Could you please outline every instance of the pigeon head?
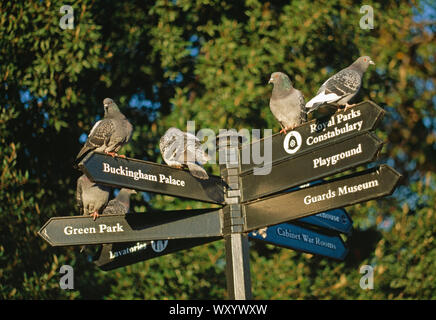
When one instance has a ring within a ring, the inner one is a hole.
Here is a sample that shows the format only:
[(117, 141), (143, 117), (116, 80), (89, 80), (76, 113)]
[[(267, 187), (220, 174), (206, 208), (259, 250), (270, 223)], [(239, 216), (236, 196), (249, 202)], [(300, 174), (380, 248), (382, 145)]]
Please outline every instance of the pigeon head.
[(127, 194), (137, 194), (137, 193), (136, 191), (132, 189), (123, 188), (119, 191), (122, 192), (123, 192)]
[(369, 65), (375, 65), (375, 64), (371, 59), (369, 56), (363, 56), (359, 58), (353, 63), (353, 65), (363, 72), (366, 71)]
[(123, 201), (125, 202), (128, 198), (129, 200), (130, 195), (134, 194), (138, 194), (137, 193), (136, 191), (132, 189), (122, 188), (119, 192), (116, 197), (118, 200)]
[(275, 72), (273, 73), (272, 73), (268, 83), (273, 83), (275, 88), (277, 87), (280, 89), (284, 89), (288, 90), (291, 89), (292, 85), (292, 83), (288, 76), (285, 74), (281, 72)]
[(109, 98), (105, 98), (103, 101), (104, 108), (105, 114), (106, 115), (114, 111), (119, 111), (119, 109), (117, 105), (113, 100)]

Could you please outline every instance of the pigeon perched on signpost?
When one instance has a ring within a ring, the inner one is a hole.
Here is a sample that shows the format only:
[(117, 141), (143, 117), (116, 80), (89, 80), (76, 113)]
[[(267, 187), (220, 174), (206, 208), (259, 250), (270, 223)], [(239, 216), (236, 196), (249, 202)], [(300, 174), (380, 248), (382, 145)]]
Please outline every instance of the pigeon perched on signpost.
[[(85, 144), (80, 151), (76, 158), (76, 162), (80, 161), (80, 159), (90, 151), (103, 152), (114, 157), (119, 156), (117, 153), (121, 147), (129, 142), (132, 134), (133, 128), (127, 118), (122, 114), (114, 101), (109, 98), (105, 98), (103, 102), (105, 113), (104, 118), (96, 123), (92, 129)], [(121, 158), (126, 156), (120, 155)]]
[(76, 199), (80, 212), (84, 215), (91, 215), (94, 221), (103, 210), (107, 204), (109, 198), (110, 188), (105, 186), (99, 185), (89, 180), (87, 176), (83, 174), (77, 181), (76, 195)]
[(345, 110), (353, 105), (348, 105), (348, 102), (359, 90), (361, 86), (363, 74), (367, 69), (370, 64), (374, 65), (375, 63), (367, 56), (363, 56), (359, 58), (352, 64), (348, 67), (340, 71), (325, 81), (318, 91), (316, 96), (307, 103), (305, 107), (308, 113), (312, 112), (322, 105), (326, 104), (337, 105), (335, 106), (345, 105)]
[(161, 137), (159, 145), (162, 156), (165, 163), (172, 167), (181, 168), (186, 166), (194, 177), (201, 179), (208, 179), (209, 177), (202, 165), (210, 160), (209, 156), (202, 148), (201, 142), (195, 135), (181, 131), (177, 128), (172, 127), (166, 131), (166, 133)]
[(287, 130), (292, 130), (301, 123), (306, 120), (306, 113), (304, 108), (305, 104), (305, 100), (302, 92), (294, 88), (291, 81), (287, 75), (281, 72), (273, 72), (268, 83), (273, 83), (274, 87), (272, 93), (269, 104), (271, 112), (279, 122), (282, 129), (279, 133), (286, 133)]
[(136, 191), (131, 189), (122, 188), (115, 198), (109, 201), (106, 207), (103, 211), (103, 215), (110, 214), (126, 214), (129, 212), (130, 204), (130, 195), (132, 194), (136, 194)]

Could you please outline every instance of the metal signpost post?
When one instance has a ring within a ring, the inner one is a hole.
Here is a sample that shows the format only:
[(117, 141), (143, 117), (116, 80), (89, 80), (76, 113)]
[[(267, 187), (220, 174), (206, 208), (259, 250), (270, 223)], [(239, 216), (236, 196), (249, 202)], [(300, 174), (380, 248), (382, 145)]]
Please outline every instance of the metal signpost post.
[(225, 243), (226, 255), (226, 268), (227, 290), (230, 299), (239, 300), (251, 299), (251, 282), (249, 262), (249, 246), (247, 234), (243, 234), (245, 221), (241, 207), (240, 201), (241, 193), (239, 180), (240, 164), (238, 151), (239, 147), (239, 137), (236, 135), (231, 135), (219, 139), (218, 144), (218, 149), (221, 161), (223, 154), (226, 164), (220, 165), (220, 169), (222, 177), (227, 187), (225, 198), (226, 205), (223, 209), (223, 231)]
[[(122, 215), (103, 215), (95, 221), (89, 216), (68, 216), (51, 218), (37, 233), (52, 246), (89, 245), (99, 245), (100, 249), (95, 264), (103, 270), (109, 270), (222, 239), (225, 241), (227, 290), (229, 299), (251, 299), (251, 285), (249, 259), (249, 238), (292, 249), (340, 260), (344, 259), (348, 251), (340, 235), (352, 233), (352, 221), (343, 207), (389, 195), (395, 190), (401, 175), (391, 167), (384, 165), (323, 181), (317, 181), (375, 161), (383, 143), (372, 133), (385, 111), (371, 102), (365, 101), (345, 111), (338, 111), (329, 118), (313, 120), (303, 124), (285, 135), (278, 134), (241, 146), (237, 133), (230, 131), (217, 138), (220, 161), (220, 177), (211, 176), (206, 180), (198, 180), (185, 170), (172, 168), (166, 165), (128, 158), (115, 158), (101, 153), (90, 153), (79, 163), (79, 168), (95, 183), (116, 187), (151, 192), (216, 204), (222, 207), (206, 209), (137, 213)], [(246, 158), (252, 150), (264, 150), (265, 143), (271, 143), (272, 154), (269, 174), (257, 175), (259, 165)]]

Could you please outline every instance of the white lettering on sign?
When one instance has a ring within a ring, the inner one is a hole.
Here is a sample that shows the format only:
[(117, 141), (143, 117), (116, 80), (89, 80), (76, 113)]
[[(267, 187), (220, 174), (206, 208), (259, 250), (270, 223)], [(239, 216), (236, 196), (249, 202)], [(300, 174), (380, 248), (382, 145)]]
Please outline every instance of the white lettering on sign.
[(147, 248), (147, 243), (145, 242), (138, 242), (133, 246), (131, 246), (121, 250), (113, 252), (111, 251), (109, 251), (109, 259), (111, 259), (111, 260), (118, 257), (133, 253), (143, 250)]
[(362, 153), (362, 147), (360, 143), (357, 147), (325, 158), (319, 157), (315, 159), (313, 159), (313, 168), (316, 168), (324, 166), (329, 167), (330, 165), (334, 165), (339, 161)]
[(303, 241), (307, 243), (331, 249), (336, 250), (336, 246), (335, 244), (321, 239), (317, 236), (314, 237), (308, 234), (302, 233), (296, 233), (284, 228), (278, 227), (277, 229), (277, 233), (279, 236), (295, 240)]
[(120, 223), (115, 224), (117, 225), (113, 225), (99, 224), (97, 231), (95, 227), (75, 228), (71, 226), (66, 226), (64, 229), (64, 234), (67, 235), (77, 235), (90, 234), (103, 233), (107, 233), (124, 232), (123, 227)]
[(314, 196), (308, 195), (305, 197), (304, 198), (304, 203), (307, 205), (322, 201), (336, 197), (336, 192), (329, 189), (327, 193), (324, 193), (320, 195), (316, 195)]
[(328, 220), (336, 222), (340, 222), (340, 220), (339, 216), (334, 215), (323, 212), (321, 213), (315, 215), (315, 216)]
[(94, 234), (96, 233), (96, 229), (94, 227), (78, 228), (74, 228), (71, 226), (66, 226), (64, 229), (64, 234), (67, 235), (86, 234)]
[(366, 182), (350, 186), (346, 185), (340, 187), (336, 190), (329, 189), (328, 192), (316, 195), (309, 195), (305, 196), (303, 200), (304, 204), (308, 205), (334, 198), (338, 196), (339, 197), (351, 193), (353, 193), (377, 187), (379, 184), (378, 180), (374, 180)]
[(183, 180), (174, 179), (171, 175), (169, 176), (168, 177), (163, 174), (159, 174), (159, 183), (172, 184), (172, 185), (183, 186), (184, 188), (185, 184), (185, 181)]
[(277, 227), (277, 234), (283, 237), (284, 237), (297, 240), (301, 240), (301, 235), (299, 234), (294, 233), (289, 230), (279, 227), (278, 229)]
[(316, 237), (315, 240), (315, 244), (319, 246), (335, 250), (336, 249), (336, 245), (330, 242), (319, 239), (321, 238)]
[(341, 196), (349, 193), (353, 193), (367, 189), (376, 187), (379, 185), (378, 180), (374, 180), (372, 181), (371, 181), (356, 185), (352, 186), (345, 186), (338, 188), (338, 192), (339, 196)]
[(102, 233), (107, 233), (120, 232), (124, 232), (123, 227), (123, 226), (119, 224), (118, 222), (116, 226), (112, 226), (104, 224), (99, 224), (99, 232)]
[[(356, 110), (350, 109), (349, 113), (339, 113), (333, 116), (328, 122), (318, 123), (314, 123), (310, 125), (310, 133), (315, 135), (309, 136), (306, 140), (306, 145), (313, 145), (347, 133), (354, 131), (360, 131), (362, 128), (363, 120), (358, 121), (350, 123), (347, 121), (350, 121), (361, 116), (361, 110)], [(337, 125), (334, 129), (330, 130), (327, 129), (331, 127)], [(342, 124), (342, 126), (338, 125)]]
[(174, 179), (171, 175), (167, 176), (163, 174), (158, 174), (158, 175), (143, 173), (140, 169), (136, 171), (131, 170), (127, 167), (122, 167), (121, 165), (118, 167), (111, 167), (110, 164), (103, 162), (103, 167), (102, 172), (129, 177), (136, 181), (141, 180), (156, 182), (163, 184), (168, 184), (182, 187), (186, 187), (186, 181), (179, 179)]

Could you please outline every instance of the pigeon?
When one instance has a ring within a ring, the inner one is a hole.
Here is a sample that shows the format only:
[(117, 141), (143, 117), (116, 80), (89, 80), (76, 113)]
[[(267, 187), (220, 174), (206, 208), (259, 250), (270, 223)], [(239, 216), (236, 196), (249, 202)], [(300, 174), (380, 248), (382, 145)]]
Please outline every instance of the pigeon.
[(305, 100), (302, 92), (294, 88), (291, 81), (287, 75), (281, 72), (273, 72), (268, 83), (273, 83), (274, 87), (272, 93), (269, 104), (271, 112), (279, 122), (282, 129), (279, 133), (286, 133), (287, 130), (292, 130), (301, 123), (306, 120), (306, 113), (304, 108), (305, 104)]
[(76, 158), (76, 164), (84, 155), (93, 150), (97, 152), (104, 152), (113, 157), (117, 156), (125, 158), (125, 156), (117, 154), (121, 147), (129, 142), (131, 138), (133, 128), (128, 120), (120, 111), (116, 103), (111, 98), (105, 98), (103, 102), (105, 113), (104, 118), (96, 123), (91, 130), (87, 140), (82, 148)]
[(118, 194), (115, 198), (109, 201), (106, 207), (103, 211), (103, 215), (110, 214), (126, 214), (129, 212), (130, 204), (130, 195), (132, 194), (136, 194), (136, 191), (130, 189), (122, 188)]
[(210, 158), (206, 152), (202, 149), (201, 141), (193, 134), (184, 132), (177, 128), (172, 127), (166, 131), (166, 132), (161, 138), (159, 144), (160, 149), (163, 159), (167, 165), (177, 168), (187, 167), (192, 175), (197, 178), (205, 180), (209, 178), (208, 174), (201, 165), (210, 160)]
[(316, 96), (309, 101), (305, 106), (307, 113), (311, 113), (323, 104), (329, 104), (338, 106), (345, 105), (345, 110), (354, 105), (349, 105), (348, 102), (359, 90), (361, 86), (363, 74), (367, 69), (370, 64), (375, 65), (369, 56), (362, 56), (356, 60), (353, 64), (337, 73), (324, 82), (318, 91)]
[(83, 174), (77, 181), (76, 195), (76, 199), (80, 212), (84, 215), (92, 215), (94, 222), (103, 210), (108, 203), (110, 188), (103, 186), (97, 184), (89, 180), (87, 176)]

